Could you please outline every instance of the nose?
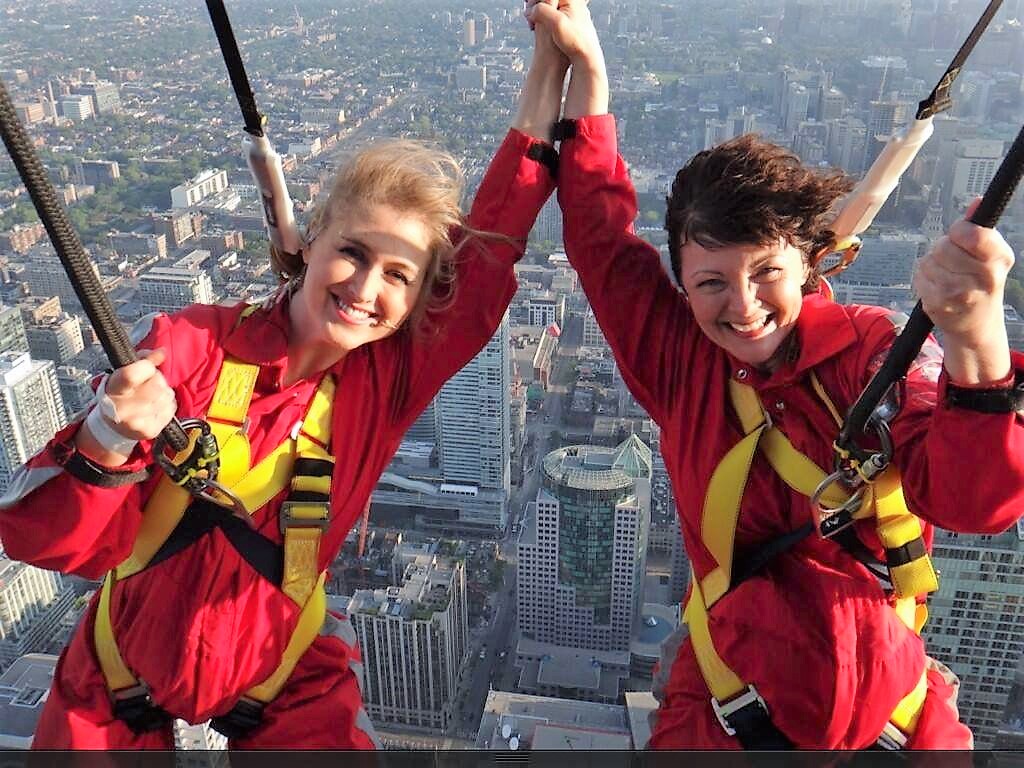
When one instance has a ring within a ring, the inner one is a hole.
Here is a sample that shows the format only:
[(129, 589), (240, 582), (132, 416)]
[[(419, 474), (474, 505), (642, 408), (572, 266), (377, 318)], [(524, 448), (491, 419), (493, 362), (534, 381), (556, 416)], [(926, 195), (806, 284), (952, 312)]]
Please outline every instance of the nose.
[(758, 294), (759, 285), (747, 279), (742, 279), (733, 284), (730, 291), (730, 310), (738, 316), (744, 319), (749, 318), (760, 305)]
[(367, 265), (355, 271), (348, 281), (354, 299), (360, 302), (367, 303), (375, 302), (383, 276), (380, 270), (374, 265)]

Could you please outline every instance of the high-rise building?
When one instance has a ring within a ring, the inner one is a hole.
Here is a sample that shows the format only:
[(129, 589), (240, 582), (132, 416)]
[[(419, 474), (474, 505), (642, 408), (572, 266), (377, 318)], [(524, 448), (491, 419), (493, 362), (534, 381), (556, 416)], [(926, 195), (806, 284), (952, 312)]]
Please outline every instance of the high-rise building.
[(476, 20), (471, 17), (463, 20), (463, 47), (470, 48), (477, 46), (477, 39)]
[(640, 618), (650, 520), (652, 451), (634, 434), (614, 449), (592, 446), (568, 446), (549, 453), (542, 462), (542, 483), (518, 548), (517, 603), (519, 626), (524, 636), (541, 642), (606, 651), (629, 651), (635, 622)]
[(139, 277), (139, 301), (144, 313), (153, 312), (174, 312), (192, 304), (212, 304), (214, 300), (212, 282), (208, 273), (204, 271), (174, 267), (155, 267)]
[(45, 570), (0, 556), (0, 667), (5, 669), (22, 655), (45, 650), (65, 615), (73, 606), (75, 595), (73, 589), (58, 572)]
[(58, 317), (46, 319), (38, 323), (29, 324), (25, 330), (31, 355), (35, 360), (51, 360), (57, 365), (63, 365), (70, 362), (72, 358), (84, 349), (81, 323), (78, 317), (65, 313)]
[(58, 103), (58, 107), (60, 115), (75, 121), (83, 121), (93, 116), (94, 112), (92, 99), (86, 95), (69, 95), (61, 98)]
[(783, 131), (788, 135), (794, 134), (802, 121), (807, 119), (810, 97), (810, 93), (806, 86), (797, 82), (790, 82), (787, 86), (787, 90), (783, 110)]
[(930, 617), (923, 634), (930, 655), (949, 666), (960, 677), (961, 685), (957, 702), (961, 719), (973, 730), (977, 748), (992, 748), (1003, 719), (1016, 670), (1024, 653), (1024, 522), (1019, 520), (1015, 527), (999, 535), (970, 535), (936, 531), (933, 559), (935, 568), (941, 573), (939, 590), (929, 600)]
[(487, 70), (486, 66), (480, 65), (458, 65), (455, 71), (455, 82), (457, 90), (474, 91), (482, 94), (486, 91)]
[(873, 163), (887, 143), (890, 138), (894, 135), (906, 124), (909, 117), (907, 102), (889, 100), (887, 101), (871, 101), (865, 144), (865, 156), (862, 168), (866, 171)]
[(562, 213), (556, 197), (552, 195), (542, 207), (530, 236), (530, 241), (551, 243), (560, 247), (563, 240), (563, 232)]
[[(57, 296), (63, 306), (72, 309), (80, 306), (80, 302), (54, 249), (49, 243), (41, 243), (32, 248), (24, 262), (22, 278), (28, 285), (32, 296), (45, 298)], [(96, 264), (90, 260), (93, 273), (99, 278), (101, 274)]]
[(953, 200), (965, 201), (984, 194), (996, 171), (1005, 146), (1001, 140), (982, 139), (960, 140), (956, 148), (952, 177), (949, 187), (949, 194)]
[(401, 584), (373, 591), (360, 590), (352, 597), (347, 610), (358, 639), (363, 658), (364, 673), (363, 700), (367, 712), (376, 724), (391, 723), (445, 731), (450, 724), (460, 677), (467, 653), (468, 621), (464, 562), (433, 554), (409, 553), (404, 546), (397, 548), (395, 565), (401, 568)]
[(98, 115), (119, 112), (122, 108), (117, 84), (106, 81), (95, 81), (73, 86), (71, 90), (73, 94), (86, 96), (91, 100), (93, 112)]
[(27, 353), (0, 352), (0, 490), (6, 489), (13, 473), (48, 442), (66, 423), (66, 415), (57, 380), (54, 364), (50, 361), (33, 361)]
[(480, 353), (445, 384), (436, 398), (439, 429), (439, 453), (441, 470), (447, 482), (498, 491), (501, 495), (500, 527), (505, 528), (507, 495), (509, 490), (509, 399), (510, 381), (509, 358), (509, 328), (507, 314), (491, 339)]
[(917, 258), (923, 254), (927, 246), (927, 240), (923, 235), (912, 233), (890, 233), (874, 236), (865, 236), (857, 260), (832, 281), (838, 284), (857, 283), (884, 286), (909, 285)]
[(58, 383), (62, 400), (69, 420), (73, 420), (80, 413), (92, 402), (94, 394), (90, 384), (92, 376), (89, 371), (73, 366), (57, 366), (56, 370)]
[(188, 208), (197, 204), (206, 197), (222, 192), (228, 188), (227, 172), (223, 170), (206, 169), (192, 179), (171, 189), (172, 208), (177, 209)]
[(118, 161), (89, 160), (83, 159), (78, 162), (77, 170), (80, 181), (84, 184), (99, 187), (112, 184), (120, 178), (120, 169)]
[(20, 309), (16, 307), (9, 307), (0, 305), (0, 352), (12, 351), (18, 353), (29, 352), (28, 341)]

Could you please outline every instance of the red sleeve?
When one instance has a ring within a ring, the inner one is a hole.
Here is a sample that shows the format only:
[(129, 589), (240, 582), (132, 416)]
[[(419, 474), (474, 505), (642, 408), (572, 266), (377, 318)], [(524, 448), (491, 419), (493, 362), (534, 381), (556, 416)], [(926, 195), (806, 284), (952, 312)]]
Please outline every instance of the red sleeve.
[(598, 322), (614, 354), (627, 385), (654, 420), (663, 423), (668, 405), (678, 400), (687, 369), (700, 361), (688, 359), (697, 349), (686, 341), (694, 325), (683, 297), (664, 270), (657, 250), (634, 234), (633, 223), (637, 213), (636, 195), (623, 160), (617, 153), (614, 117), (606, 115), (578, 119), (575, 137), (563, 141), (560, 149), (559, 198), (564, 216), (564, 234), (567, 256), (578, 273)]
[[(913, 364), (900, 391), (900, 409), (892, 424), (894, 443), (894, 460), (901, 471), (904, 492), (911, 510), (930, 523), (948, 530), (972, 533), (999, 533), (1011, 527), (1024, 513), (1024, 413), (987, 414), (947, 405), (945, 395), (949, 375), (941, 367), (941, 348), (930, 338)], [(882, 317), (869, 328), (860, 370), (867, 372), (864, 387), (884, 359), (900, 327), (889, 318)], [(1013, 352), (1012, 360), (1015, 370), (1024, 370), (1024, 354)]]
[(514, 129), (509, 132), (492, 161), (478, 190), (467, 220), (468, 227), (480, 232), (496, 234), (497, 238), (471, 235), (457, 255), (454, 302), (430, 316), (426, 333), (408, 342), (402, 356), (409, 375), (409, 384), (397, 404), (395, 422), (404, 430), (427, 405), (444, 383), (475, 356), (493, 336), (517, 288), (513, 266), (523, 254), (527, 238), (541, 208), (553, 191), (554, 183), (550, 172), (530, 149), (541, 142)]
[[(6, 492), (0, 500), (0, 538), (7, 556), (47, 569), (96, 578), (123, 561), (130, 553), (139, 525), (143, 506), (157, 478), (117, 488), (103, 488), (84, 483), (65, 471), (64, 464), (73, 450), (74, 437), (80, 427), (81, 420), (63, 429), (35, 456), (15, 474)], [(182, 337), (191, 326), (163, 315), (157, 316), (148, 332), (137, 346), (142, 350), (164, 346), (168, 351), (168, 358), (160, 368), (185, 408), (191, 404), (190, 394), (179, 385), (188, 380), (196, 364), (188, 362), (206, 358), (206, 354), (191, 354)], [(144, 468), (149, 462), (149, 444), (139, 443), (126, 465), (118, 470), (133, 471)]]

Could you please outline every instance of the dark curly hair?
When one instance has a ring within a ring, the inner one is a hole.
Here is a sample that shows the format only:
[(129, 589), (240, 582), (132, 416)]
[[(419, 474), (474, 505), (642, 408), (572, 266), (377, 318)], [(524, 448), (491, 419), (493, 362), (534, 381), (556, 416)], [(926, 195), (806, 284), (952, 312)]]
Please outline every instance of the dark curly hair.
[[(745, 134), (697, 154), (677, 173), (667, 200), (666, 226), (673, 273), (682, 285), (681, 247), (692, 240), (708, 250), (728, 245), (769, 245), (783, 239), (802, 251), (809, 263), (815, 254), (830, 244), (834, 234), (827, 226), (828, 214), (834, 203), (853, 187), (853, 181), (840, 170), (819, 171), (806, 167), (795, 154), (754, 134)], [(815, 291), (820, 278), (812, 263), (812, 275), (804, 287), (805, 292)]]

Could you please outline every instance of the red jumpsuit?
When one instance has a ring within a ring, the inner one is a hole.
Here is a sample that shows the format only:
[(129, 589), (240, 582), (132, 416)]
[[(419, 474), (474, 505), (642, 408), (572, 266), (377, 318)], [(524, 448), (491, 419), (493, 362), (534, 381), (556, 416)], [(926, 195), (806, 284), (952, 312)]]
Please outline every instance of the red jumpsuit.
[[(299, 607), (243, 560), (218, 528), (183, 552), (115, 585), (111, 603), (113, 630), (126, 665), (150, 686), (155, 703), (175, 716), (196, 724), (227, 712), (247, 689), (265, 680), (276, 668), (297, 621)], [(331, 432), (336, 463), (331, 484), (331, 522), (319, 549), (319, 569), (330, 565), (406, 431), (441, 386), (485, 345), (497, 327), (516, 288), (513, 266), (523, 249), (500, 240), (479, 239), (462, 251), (458, 263), (455, 302), (431, 320), (437, 332), (420, 339), (403, 332), (354, 350), (331, 369), (337, 385)], [(210, 403), (225, 354), (261, 366), (249, 414), (253, 465), (286, 439), (293, 424), (302, 419), (321, 375), (284, 387), (289, 319), (285, 300), (236, 324), (241, 307), (194, 306), (172, 316), (159, 316), (140, 348), (166, 347), (169, 356), (160, 369), (176, 393), (180, 415), (203, 415)], [(128, 556), (140, 524), (140, 513), (158, 478), (124, 488), (104, 489), (82, 483), (63, 471), (58, 457), (77, 431), (78, 424), (67, 427), (15, 478), (0, 510), (0, 534), (8, 556), (42, 567), (97, 578)], [(368, 748), (378, 745), (360, 696), (362, 666), (353, 629), (345, 617), (329, 617), (317, 639), (301, 659), (280, 695), (265, 708), (262, 726), (231, 745), (240, 748)], [(137, 736), (112, 715), (107, 690), (92, 647), (95, 601), (62, 657), (34, 739), (36, 748), (172, 748), (171, 728)], [(534, 159), (534, 139), (513, 130), (499, 149), (480, 188), (468, 220), (472, 227), (523, 242), (554, 185), (548, 170)], [(279, 543), (278, 510), (287, 489), (253, 515), (261, 534)], [(140, 468), (147, 460), (140, 445), (127, 468)]]
[[(576, 137), (564, 141), (560, 149), (559, 196), (565, 215), (565, 245), (630, 390), (661, 428), (661, 447), (676, 496), (685, 546), (699, 579), (717, 565), (702, 543), (700, 524), (705, 492), (714, 468), (742, 436), (726, 391), (730, 376), (755, 387), (774, 421), (798, 450), (824, 468), (832, 465), (836, 425), (807, 380), (812, 368), (841, 412), (846, 412), (877, 368), (898, 331), (889, 312), (875, 307), (841, 306), (816, 295), (806, 296), (797, 324), (798, 356), (768, 376), (736, 360), (704, 336), (683, 298), (662, 268), (657, 251), (634, 235), (635, 194), (618, 151), (612, 116), (579, 119)], [(714, 604), (709, 626), (717, 653), (744, 681), (754, 684), (767, 703), (773, 722), (798, 748), (867, 748), (876, 740), (894, 708), (919, 679), (927, 661), (921, 639), (896, 618), (875, 578), (837, 545), (812, 536)], [(910, 373), (892, 429), (906, 497), (911, 510), (931, 524), (958, 531), (996, 533), (1011, 527), (1024, 507), (1024, 420), (1019, 414), (985, 415), (945, 405), (946, 378), (932, 342)], [(664, 688), (650, 744), (656, 748), (740, 748), (716, 719), (689, 641), (685, 639), (660, 671)], [(737, 559), (810, 520), (809, 500), (788, 488), (758, 452), (751, 470), (736, 532)], [(929, 692), (910, 748), (967, 748), (972, 736), (947, 701), (954, 691), (936, 668), (928, 672)], [(858, 524), (860, 537), (880, 555), (881, 551), (871, 520)], [(1015, 368), (1024, 368), (1024, 355), (1013, 355)], [(926, 524), (925, 538), (930, 548), (933, 530)]]

